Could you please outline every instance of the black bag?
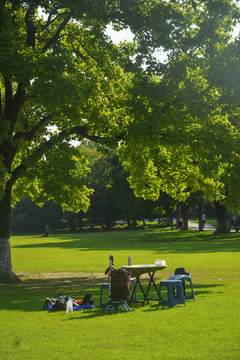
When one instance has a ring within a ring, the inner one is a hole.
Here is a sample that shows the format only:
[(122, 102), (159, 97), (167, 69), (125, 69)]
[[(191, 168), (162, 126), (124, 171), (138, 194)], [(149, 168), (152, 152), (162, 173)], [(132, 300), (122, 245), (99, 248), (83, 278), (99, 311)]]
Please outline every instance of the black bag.
[(69, 297), (65, 296), (59, 296), (56, 300), (56, 301), (52, 306), (53, 310), (66, 310), (66, 304), (69, 299)]
[(83, 299), (82, 305), (94, 305), (94, 299), (93, 299), (91, 294), (86, 294)]
[(175, 270), (175, 275), (190, 275), (190, 273), (185, 271), (186, 270), (182, 267), (178, 268)]

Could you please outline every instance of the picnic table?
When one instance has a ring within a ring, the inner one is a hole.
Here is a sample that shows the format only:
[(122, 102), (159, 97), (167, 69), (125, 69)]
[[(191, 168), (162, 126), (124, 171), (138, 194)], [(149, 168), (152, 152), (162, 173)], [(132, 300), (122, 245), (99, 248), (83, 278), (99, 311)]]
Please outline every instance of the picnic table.
[[(133, 297), (138, 286), (139, 286), (140, 289), (144, 297), (144, 301), (141, 301), (142, 305), (142, 307), (145, 303), (145, 302), (149, 303), (149, 300), (159, 301), (159, 293), (158, 289), (154, 280), (154, 276), (156, 271), (165, 269), (167, 265), (145, 264), (141, 265), (125, 265), (121, 267), (121, 268), (131, 272), (131, 277), (135, 277), (136, 281), (131, 295), (129, 301), (132, 302)], [(148, 274), (149, 276), (149, 281), (148, 286), (146, 292), (145, 292), (140, 280), (140, 276), (144, 274)], [(157, 294), (157, 299), (155, 298), (148, 298), (148, 295), (151, 284), (153, 285)]]

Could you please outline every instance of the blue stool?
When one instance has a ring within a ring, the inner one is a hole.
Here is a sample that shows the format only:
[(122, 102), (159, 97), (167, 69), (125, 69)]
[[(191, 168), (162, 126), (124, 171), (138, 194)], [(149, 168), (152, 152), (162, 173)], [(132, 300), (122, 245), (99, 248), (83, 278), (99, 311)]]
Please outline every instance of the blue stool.
[[(180, 279), (181, 280), (183, 285), (183, 289), (185, 300), (193, 299), (195, 301), (194, 293), (193, 289), (192, 280), (190, 276), (185, 276)], [(191, 294), (190, 295), (186, 295), (186, 284), (184, 283), (189, 282), (189, 286), (191, 290)]]
[[(168, 305), (169, 309), (176, 305), (179, 304), (184, 304), (185, 306), (185, 299), (183, 289), (183, 284), (181, 280), (165, 280), (167, 281), (162, 281), (160, 282), (159, 291), (159, 305)], [(167, 288), (167, 292), (168, 298), (167, 300), (163, 300), (162, 295), (161, 297), (163, 288)], [(177, 289), (176, 293), (175, 289)]]
[[(104, 307), (104, 304), (102, 302), (102, 298), (103, 290), (106, 289), (108, 290), (109, 288), (109, 283), (103, 283), (102, 285), (101, 283), (100, 294), (100, 308)], [(137, 297), (136, 292), (135, 290), (134, 296), (132, 300), (133, 303), (134, 301), (137, 302)], [(132, 286), (134, 287), (135, 283), (134, 279), (132, 277), (130, 281)]]

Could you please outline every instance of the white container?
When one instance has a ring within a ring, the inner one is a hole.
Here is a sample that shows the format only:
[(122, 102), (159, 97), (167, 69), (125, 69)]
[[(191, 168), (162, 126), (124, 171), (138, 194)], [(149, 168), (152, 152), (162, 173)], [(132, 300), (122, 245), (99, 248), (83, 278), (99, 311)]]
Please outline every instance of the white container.
[(160, 266), (166, 266), (166, 261), (164, 260), (159, 259), (155, 261), (155, 265)]
[(73, 303), (71, 299), (70, 298), (67, 302), (66, 307), (66, 313), (69, 314), (73, 313)]

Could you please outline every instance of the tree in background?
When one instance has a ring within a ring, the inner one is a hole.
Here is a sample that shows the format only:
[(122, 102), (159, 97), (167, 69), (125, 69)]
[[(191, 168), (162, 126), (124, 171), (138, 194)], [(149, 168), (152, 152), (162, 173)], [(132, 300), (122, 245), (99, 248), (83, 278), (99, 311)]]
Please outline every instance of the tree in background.
[(43, 232), (47, 223), (50, 227), (51, 233), (55, 229), (59, 227), (61, 223), (61, 219), (63, 218), (63, 213), (60, 205), (57, 205), (50, 201), (46, 203), (41, 207), (40, 207), (33, 203), (30, 197), (26, 198), (23, 198), (18, 202), (15, 205), (12, 210), (11, 223), (12, 231), (15, 233), (37, 232), (40, 236)]
[(49, 201), (41, 207), (32, 202), (31, 198), (23, 198), (12, 208), (12, 228), (14, 232), (21, 232), (40, 231), (44, 229), (44, 224), (49, 224), (52, 231), (59, 228), (63, 229), (67, 228), (73, 231), (83, 230), (83, 217), (85, 226), (100, 226), (104, 229), (109, 229), (114, 225), (117, 220), (124, 220), (131, 224), (135, 224), (137, 220), (151, 219), (152, 220), (164, 212), (160, 208), (160, 202), (155, 202), (138, 198), (134, 194), (127, 180), (128, 175), (119, 161), (116, 154), (112, 152), (104, 156), (99, 154), (97, 150), (97, 144), (80, 144), (79, 148), (84, 149), (87, 158), (90, 157), (89, 162), (91, 162), (91, 172), (87, 177), (86, 185), (95, 191), (90, 198), (90, 206), (87, 212), (82, 212), (75, 213), (68, 211), (63, 212), (61, 206)]
[(130, 227), (131, 222), (135, 227), (137, 220), (142, 220), (144, 225), (144, 219), (154, 220), (158, 215), (154, 212), (157, 206), (157, 203), (150, 200), (145, 200), (142, 198), (137, 198), (134, 193), (132, 188), (131, 189), (127, 180), (129, 174), (125, 171), (116, 154), (111, 154), (113, 155), (109, 158), (110, 166), (110, 189), (114, 204), (119, 209), (120, 219), (126, 220)]
[(111, 164), (108, 156), (100, 157), (96, 162), (94, 162), (91, 169), (91, 173), (88, 177), (88, 183), (90, 188), (94, 189), (94, 193), (91, 196), (90, 201), (91, 203), (86, 215), (92, 224), (96, 224), (100, 225), (104, 229), (110, 229), (115, 223), (115, 221), (119, 219), (120, 213), (118, 207), (114, 203), (111, 194), (111, 177), (110, 170)]
[[(133, 111), (134, 121), (130, 124), (131, 129), (119, 148), (120, 159), (126, 170), (130, 172), (129, 181), (136, 194), (145, 198), (157, 199), (160, 191), (164, 191), (177, 200), (186, 201), (192, 193), (202, 191), (210, 201), (215, 201), (233, 211), (240, 208), (239, 145), (239, 128), (233, 125), (232, 118), (239, 124), (239, 97), (235, 96), (239, 88), (233, 89), (235, 102), (232, 101), (232, 97), (226, 98), (226, 89), (221, 85), (220, 76), (225, 70), (230, 71), (226, 57), (236, 56), (233, 62), (236, 66), (237, 47), (231, 33), (239, 13), (234, 2), (230, 1), (223, 2), (217, 1), (206, 2), (196, 1), (191, 14), (196, 21), (194, 26), (186, 26), (183, 31), (189, 35), (178, 40), (164, 68), (158, 68), (156, 61), (152, 60), (152, 68), (148, 70), (151, 75), (135, 76), (133, 82), (134, 86), (130, 100)], [(220, 231), (227, 231), (223, 224), (218, 227)], [(232, 46), (236, 52), (227, 52)]]

